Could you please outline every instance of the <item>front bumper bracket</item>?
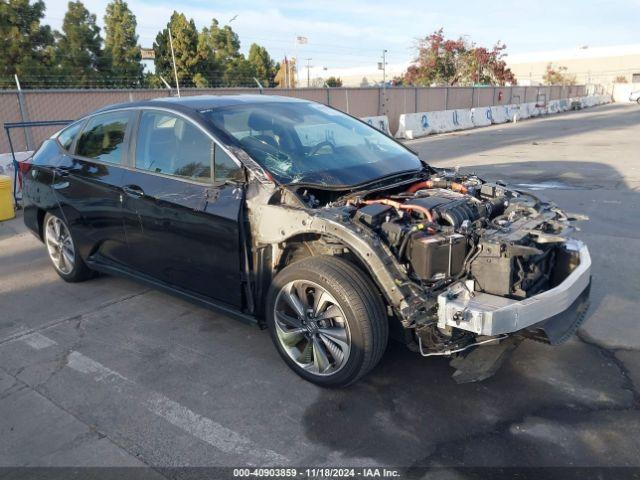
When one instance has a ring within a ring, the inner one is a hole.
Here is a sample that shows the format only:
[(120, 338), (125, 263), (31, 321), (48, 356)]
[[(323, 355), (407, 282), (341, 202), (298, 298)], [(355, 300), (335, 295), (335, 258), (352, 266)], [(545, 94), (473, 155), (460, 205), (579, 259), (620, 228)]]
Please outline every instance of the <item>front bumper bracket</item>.
[(562, 283), (553, 288), (523, 300), (519, 300), (473, 291), (473, 281), (459, 282), (438, 296), (438, 328), (453, 327), (473, 332), (479, 335), (493, 336), (521, 331), (533, 326), (544, 330), (550, 341), (560, 343), (574, 333), (583, 319), (587, 308), (591, 273), (591, 260), (588, 249), (582, 242), (571, 240), (566, 243), (566, 247), (579, 252), (580, 262)]

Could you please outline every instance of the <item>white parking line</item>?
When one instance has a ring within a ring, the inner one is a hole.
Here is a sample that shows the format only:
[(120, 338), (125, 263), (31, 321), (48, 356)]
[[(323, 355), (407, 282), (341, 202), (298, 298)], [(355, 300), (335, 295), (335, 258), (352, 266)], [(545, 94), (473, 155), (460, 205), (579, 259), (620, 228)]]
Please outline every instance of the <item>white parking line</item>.
[(93, 376), (93, 379), (97, 382), (101, 382), (110, 377), (118, 379), (131, 384), (134, 384), (134, 382), (94, 360), (76, 351), (72, 351), (68, 356), (67, 366), (79, 372)]
[[(268, 462), (274, 465), (284, 465), (291, 462), (285, 457), (272, 450), (259, 447), (249, 439), (226, 427), (212, 420), (197, 413), (159, 393), (145, 389), (126, 377), (77, 351), (71, 351), (67, 358), (67, 366), (76, 371), (89, 376), (96, 382), (118, 383), (122, 386), (136, 387), (143, 390), (141, 403), (146, 409), (184, 431), (223, 452), (243, 456), (248, 464), (252, 463), (248, 458), (255, 459), (255, 464), (259, 465)], [(57, 343), (40, 333), (35, 333), (20, 339), (34, 349), (42, 349)]]
[(19, 339), (29, 346), (37, 350), (40, 350), (57, 344), (55, 341), (43, 335), (38, 332), (34, 332)]
[(145, 402), (146, 408), (176, 426), (222, 451), (228, 453), (261, 458), (268, 461), (274, 465), (283, 465), (289, 463), (287, 458), (271, 450), (259, 448), (248, 439), (233, 431), (209, 419), (198, 414), (160, 394), (153, 394)]

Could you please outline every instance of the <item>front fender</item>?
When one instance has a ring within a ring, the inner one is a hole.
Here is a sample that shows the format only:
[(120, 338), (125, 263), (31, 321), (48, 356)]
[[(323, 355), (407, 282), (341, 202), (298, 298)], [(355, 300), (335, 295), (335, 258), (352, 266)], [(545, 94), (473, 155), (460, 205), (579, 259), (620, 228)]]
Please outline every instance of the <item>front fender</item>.
[(388, 247), (372, 232), (365, 227), (353, 224), (341, 208), (313, 211), (279, 205), (261, 205), (251, 211), (250, 219), (253, 226), (254, 237), (257, 243), (276, 245), (303, 234), (314, 234), (338, 240), (360, 260), (389, 303), (396, 311), (405, 325), (411, 324), (411, 318), (425, 308), (425, 299), (407, 284), (408, 279)]

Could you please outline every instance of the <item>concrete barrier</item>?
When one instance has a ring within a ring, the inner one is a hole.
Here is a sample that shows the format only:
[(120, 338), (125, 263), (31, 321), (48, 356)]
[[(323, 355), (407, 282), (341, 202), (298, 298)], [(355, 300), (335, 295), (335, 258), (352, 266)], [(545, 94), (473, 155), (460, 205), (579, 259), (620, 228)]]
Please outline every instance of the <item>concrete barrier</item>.
[(436, 133), (444, 133), (452, 131), (457, 129), (457, 125), (454, 125), (452, 111), (436, 111), (434, 112), (429, 112), (429, 119), (431, 120), (432, 124), (433, 131)]
[(463, 130), (473, 128), (474, 126), (472, 119), (471, 109), (457, 109), (453, 111), (454, 113), (454, 123), (457, 123), (458, 128)]
[(523, 117), (521, 113), (521, 109), (519, 104), (510, 104), (506, 106), (506, 109), (508, 120), (515, 123)]
[(525, 103), (517, 105), (518, 109), (518, 111), (517, 115), (519, 119), (517, 120), (530, 118), (530, 115), (526, 103)]
[[(610, 97), (603, 95), (597, 96), (574, 97), (567, 99), (551, 100), (544, 104), (533, 102), (518, 104), (501, 105), (486, 107), (477, 107), (470, 109), (462, 109), (405, 114), (401, 114), (399, 118), (399, 127), (396, 137), (410, 139), (419, 138), (434, 133), (442, 133), (465, 129), (509, 122), (515, 122), (521, 119), (562, 112), (569, 110), (579, 102), (581, 109), (610, 101)], [(380, 117), (366, 117), (375, 119)]]
[(360, 117), (360, 121), (361, 120), (379, 130), (387, 134), (387, 135), (391, 135), (389, 127), (389, 121), (387, 115), (381, 116)]
[(471, 109), (470, 114), (472, 122), (475, 127), (491, 125), (492, 121), (491, 120), (491, 111), (490, 107), (477, 107)]
[(540, 114), (538, 109), (537, 108), (535, 103), (531, 102), (529, 103), (524, 104), (524, 109), (525, 107), (530, 118), (531, 117), (535, 117), (539, 115)]
[(570, 103), (568, 99), (563, 99), (559, 100), (559, 110), (562, 112), (568, 111), (570, 108)]
[(399, 128), (395, 135), (396, 138), (400, 138), (411, 139), (423, 137), (435, 132), (432, 126), (430, 116), (432, 112), (419, 112), (421, 113), (403, 114), (399, 115)]
[(492, 123), (496, 124), (499, 123), (504, 123), (508, 121), (508, 112), (506, 107), (502, 105), (497, 105), (499, 106), (494, 106), (490, 107), (491, 111), (491, 115)]

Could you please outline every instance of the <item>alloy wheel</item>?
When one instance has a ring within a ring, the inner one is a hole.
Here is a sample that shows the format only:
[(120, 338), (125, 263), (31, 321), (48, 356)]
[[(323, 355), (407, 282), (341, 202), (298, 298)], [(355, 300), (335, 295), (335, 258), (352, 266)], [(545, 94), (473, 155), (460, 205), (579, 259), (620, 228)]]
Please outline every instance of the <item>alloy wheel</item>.
[(302, 280), (296, 280), (285, 285), (277, 295), (274, 308), (274, 314), (276, 334), (281, 347), (298, 366), (313, 374), (323, 376), (335, 374), (344, 367), (348, 360), (351, 348), (351, 338), (345, 314), (334, 297), (327, 290), (313, 282)]
[(69, 231), (63, 221), (57, 217), (53, 216), (49, 216), (45, 226), (45, 236), (46, 244), (49, 256), (56, 269), (68, 276), (73, 271), (75, 264), (75, 248)]

